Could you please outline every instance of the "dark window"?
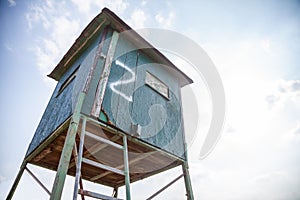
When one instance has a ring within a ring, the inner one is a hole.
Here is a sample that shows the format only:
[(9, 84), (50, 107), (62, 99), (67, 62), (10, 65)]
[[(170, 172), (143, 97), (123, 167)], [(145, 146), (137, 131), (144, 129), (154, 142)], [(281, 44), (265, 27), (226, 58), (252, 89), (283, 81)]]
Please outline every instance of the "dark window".
[(66, 87), (75, 79), (76, 75), (77, 72), (79, 67), (64, 81), (64, 82), (61, 86), (58, 92), (57, 96), (59, 96)]

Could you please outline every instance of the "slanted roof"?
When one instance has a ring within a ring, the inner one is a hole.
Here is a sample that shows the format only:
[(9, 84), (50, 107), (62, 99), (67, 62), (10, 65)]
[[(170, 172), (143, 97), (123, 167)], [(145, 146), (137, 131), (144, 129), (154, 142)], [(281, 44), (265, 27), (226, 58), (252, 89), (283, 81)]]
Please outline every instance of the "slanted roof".
[(111, 26), (119, 32), (130, 30), (129, 34), (127, 34), (131, 42), (138, 46), (149, 47), (144, 51), (155, 60), (164, 65), (169, 66), (179, 72), (177, 74), (180, 84), (182, 87), (193, 82), (189, 77), (180, 70), (168, 59), (159, 51), (148, 42), (141, 36), (130, 27), (122, 20), (115, 14), (107, 8), (104, 8), (101, 13), (96, 16), (88, 25), (82, 32), (80, 35), (75, 41), (71, 47), (63, 57), (54, 69), (48, 76), (58, 81), (62, 76), (72, 65), (81, 54), (86, 50), (93, 40), (107, 25)]

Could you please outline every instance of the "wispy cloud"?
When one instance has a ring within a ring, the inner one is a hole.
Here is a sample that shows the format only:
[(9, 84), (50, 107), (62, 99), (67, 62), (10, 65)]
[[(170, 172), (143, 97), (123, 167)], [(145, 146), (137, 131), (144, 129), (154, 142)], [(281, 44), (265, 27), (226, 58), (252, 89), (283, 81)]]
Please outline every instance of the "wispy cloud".
[(282, 80), (277, 81), (275, 89), (272, 94), (269, 94), (265, 99), (271, 108), (272, 108), (277, 105), (283, 105), (288, 102), (292, 102), (296, 103), (300, 102), (300, 80), (284, 80), (280, 79)]
[(36, 60), (37, 66), (43, 77), (47, 74), (52, 70), (74, 41), (79, 33), (80, 21), (74, 16), (70, 17), (66, 4), (62, 3), (58, 3), (47, 0), (45, 3), (41, 4), (36, 3), (29, 7), (29, 12), (25, 15), (28, 22), (29, 31), (35, 31), (35, 29), (39, 29), (39, 34), (37, 37), (35, 45), (30, 48), (36, 56)]
[[(37, 31), (38, 33), (35, 45), (29, 48), (35, 53), (37, 61), (37, 66), (43, 77), (51, 71), (70, 47), (80, 33), (80, 32), (89, 22), (93, 18), (100, 12), (102, 8), (106, 6), (119, 13), (121, 13), (128, 7), (128, 3), (123, 0), (119, 0), (115, 1), (109, 0), (94, 1), (90, 0), (85, 1), (79, 0), (72, 0), (72, 4), (68, 4), (65, 2), (58, 2), (47, 0), (46, 1), (33, 3), (29, 7), (29, 12), (25, 15), (28, 23), (29, 31)], [(76, 13), (80, 13), (81, 18), (77, 17)], [(72, 16), (69, 12), (72, 7)]]
[(16, 1), (14, 0), (8, 0), (10, 8), (11, 7), (16, 6)]
[(139, 28), (143, 28), (145, 25), (145, 23), (147, 19), (147, 17), (144, 11), (140, 9), (137, 9), (133, 11), (131, 15), (129, 20), (129, 24), (131, 25), (133, 29)]
[(167, 16), (165, 16), (160, 13), (159, 13), (155, 15), (155, 19), (160, 25), (161, 26), (164, 28), (170, 28), (173, 24), (175, 17), (175, 13), (172, 11), (170, 11)]
[(11, 52), (15, 51), (14, 50), (10, 43), (5, 43), (4, 45), (7, 50)]
[(7, 180), (7, 178), (1, 175), (0, 176), (0, 184), (6, 180)]
[(119, 13), (119, 14), (124, 12), (127, 8), (129, 4), (129, 3), (123, 0), (102, 0), (98, 1), (90, 0), (72, 0), (73, 4), (75, 5), (79, 12), (86, 15), (90, 15), (91, 12), (93, 8), (96, 8), (98, 11), (99, 12), (102, 8), (107, 7), (115, 12)]

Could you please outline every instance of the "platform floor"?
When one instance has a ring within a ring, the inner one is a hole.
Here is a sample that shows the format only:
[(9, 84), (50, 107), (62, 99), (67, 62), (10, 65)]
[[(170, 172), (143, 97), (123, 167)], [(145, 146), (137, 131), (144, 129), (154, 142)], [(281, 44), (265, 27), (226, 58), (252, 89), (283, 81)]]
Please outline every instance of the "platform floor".
[[(130, 181), (133, 182), (137, 181), (182, 164), (182, 160), (162, 150), (148, 144), (134, 137), (128, 136), (128, 153), (129, 159)], [(96, 162), (121, 170), (124, 170), (123, 159), (123, 150), (103, 142), (100, 142), (86, 135), (85, 137), (83, 157)], [(66, 136), (68, 124), (65, 124), (59, 132), (54, 140), (46, 146), (35, 156), (30, 158), (29, 163), (53, 170), (57, 170), (60, 157)], [(119, 187), (125, 184), (124, 176), (117, 173), (106, 170), (84, 163), (82, 163), (82, 179), (113, 187)], [(105, 126), (97, 124), (93, 121), (88, 121), (86, 127), (87, 131), (118, 144), (123, 145), (122, 133), (114, 128), (106, 125)], [(74, 155), (72, 155), (69, 167), (68, 174), (74, 177), (76, 169)], [(77, 148), (79, 143), (79, 142), (79, 134), (76, 137)], [(78, 133), (81, 131), (81, 122), (78, 129)]]

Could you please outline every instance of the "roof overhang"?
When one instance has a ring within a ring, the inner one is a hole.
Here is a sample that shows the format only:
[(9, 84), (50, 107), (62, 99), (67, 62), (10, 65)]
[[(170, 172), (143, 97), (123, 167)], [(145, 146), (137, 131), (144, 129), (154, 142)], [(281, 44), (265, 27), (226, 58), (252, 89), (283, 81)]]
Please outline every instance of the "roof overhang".
[(180, 70), (168, 59), (159, 51), (154, 47), (135, 31), (130, 27), (121, 19), (115, 14), (107, 8), (104, 8), (101, 13), (96, 16), (88, 25), (82, 32), (58, 64), (54, 69), (48, 76), (58, 81), (62, 76), (72, 65), (76, 60), (89, 46), (93, 41), (106, 26), (109, 25), (113, 28), (119, 32), (130, 31), (126, 35), (130, 41), (138, 47), (140, 46), (145, 47), (144, 51), (153, 59), (159, 63), (170, 67), (178, 71), (177, 76), (181, 86), (182, 87), (193, 82), (189, 77)]

